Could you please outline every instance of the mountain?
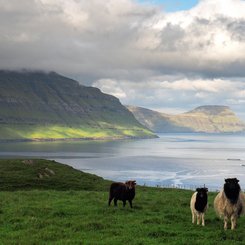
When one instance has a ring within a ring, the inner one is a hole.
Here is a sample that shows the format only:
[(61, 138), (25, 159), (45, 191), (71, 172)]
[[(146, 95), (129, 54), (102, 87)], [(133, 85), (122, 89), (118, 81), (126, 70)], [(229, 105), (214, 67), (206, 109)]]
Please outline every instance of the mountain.
[(195, 132), (216, 133), (245, 132), (245, 125), (235, 114), (229, 107), (226, 106), (210, 105), (208, 106), (202, 106), (198, 107), (191, 111), (181, 114), (175, 115), (171, 115), (162, 113), (139, 107), (128, 106), (128, 108), (134, 115), (138, 121), (154, 132)]
[(98, 88), (82, 86), (78, 82), (60, 75), (56, 73), (32, 72), (0, 71), (0, 140), (45, 140), (90, 138), (93, 139), (107, 139), (134, 137), (152, 137), (155, 135), (139, 123), (128, 109), (124, 107), (116, 97), (102, 93)]

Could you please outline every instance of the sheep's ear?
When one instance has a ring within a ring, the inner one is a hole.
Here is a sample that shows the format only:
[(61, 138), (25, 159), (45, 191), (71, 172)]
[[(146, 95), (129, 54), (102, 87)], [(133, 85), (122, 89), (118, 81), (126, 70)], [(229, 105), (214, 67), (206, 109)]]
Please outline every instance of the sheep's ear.
[(206, 192), (208, 192), (208, 188), (205, 188)]
[(238, 181), (240, 180), (236, 179), (237, 181), (238, 184), (240, 182)]
[(200, 189), (201, 188), (196, 188), (197, 193)]
[(224, 179), (227, 184), (228, 180), (229, 179)]

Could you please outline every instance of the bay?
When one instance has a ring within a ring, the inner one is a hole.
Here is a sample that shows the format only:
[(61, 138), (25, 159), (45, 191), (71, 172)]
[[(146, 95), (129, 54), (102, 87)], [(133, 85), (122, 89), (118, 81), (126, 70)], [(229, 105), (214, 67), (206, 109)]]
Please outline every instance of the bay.
[(159, 139), (132, 140), (106, 141), (71, 141), (49, 142), (32, 142), (0, 143), (0, 158), (46, 158), (70, 165), (77, 169), (94, 174), (116, 181), (124, 181), (128, 179), (135, 179), (138, 184), (150, 186), (161, 186), (187, 188), (193, 189), (200, 186), (206, 186), (211, 190), (217, 190), (221, 188), (224, 182), (224, 178), (233, 177), (238, 178), (243, 189), (245, 188), (245, 139), (244, 135), (223, 134), (161, 134)]

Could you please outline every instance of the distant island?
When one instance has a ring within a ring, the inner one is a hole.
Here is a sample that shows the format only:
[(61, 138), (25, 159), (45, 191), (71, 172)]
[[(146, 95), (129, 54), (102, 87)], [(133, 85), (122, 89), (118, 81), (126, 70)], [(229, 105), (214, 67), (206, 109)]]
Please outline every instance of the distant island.
[(112, 139), (135, 138), (146, 138), (155, 137), (157, 136), (144, 126), (139, 123), (128, 109), (122, 105), (116, 97), (102, 93), (98, 88), (82, 86), (76, 81), (60, 75), (54, 72), (47, 73), (34, 71), (26, 71), (22, 72), (14, 71), (6, 71), (0, 70), (0, 141), (58, 140), (77, 139)]
[(155, 111), (140, 107), (130, 106), (126, 106), (134, 115), (139, 122), (154, 132), (159, 133), (185, 133), (189, 132), (220, 133), (232, 133), (245, 132), (245, 123), (240, 120), (230, 108), (226, 106), (212, 105), (204, 105), (196, 108), (188, 112), (176, 115), (171, 115)]

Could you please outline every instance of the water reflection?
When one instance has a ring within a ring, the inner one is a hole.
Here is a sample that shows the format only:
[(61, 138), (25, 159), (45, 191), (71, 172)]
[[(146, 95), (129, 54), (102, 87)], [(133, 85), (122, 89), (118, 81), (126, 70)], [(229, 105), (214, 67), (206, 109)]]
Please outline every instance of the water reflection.
[(136, 179), (139, 184), (154, 185), (179, 185), (192, 186), (205, 185), (214, 189), (221, 187), (225, 178), (234, 176), (240, 179), (241, 186), (245, 187), (245, 167), (241, 166), (245, 161), (245, 143), (243, 135), (217, 135), (195, 134), (163, 134), (159, 139), (135, 140), (109, 141), (88, 141), (56, 142), (36, 142), (16, 143), (0, 144), (0, 158), (13, 157), (34, 157), (51, 159), (68, 164), (78, 169), (99, 175), (105, 178), (114, 180), (123, 181), (127, 179)]

